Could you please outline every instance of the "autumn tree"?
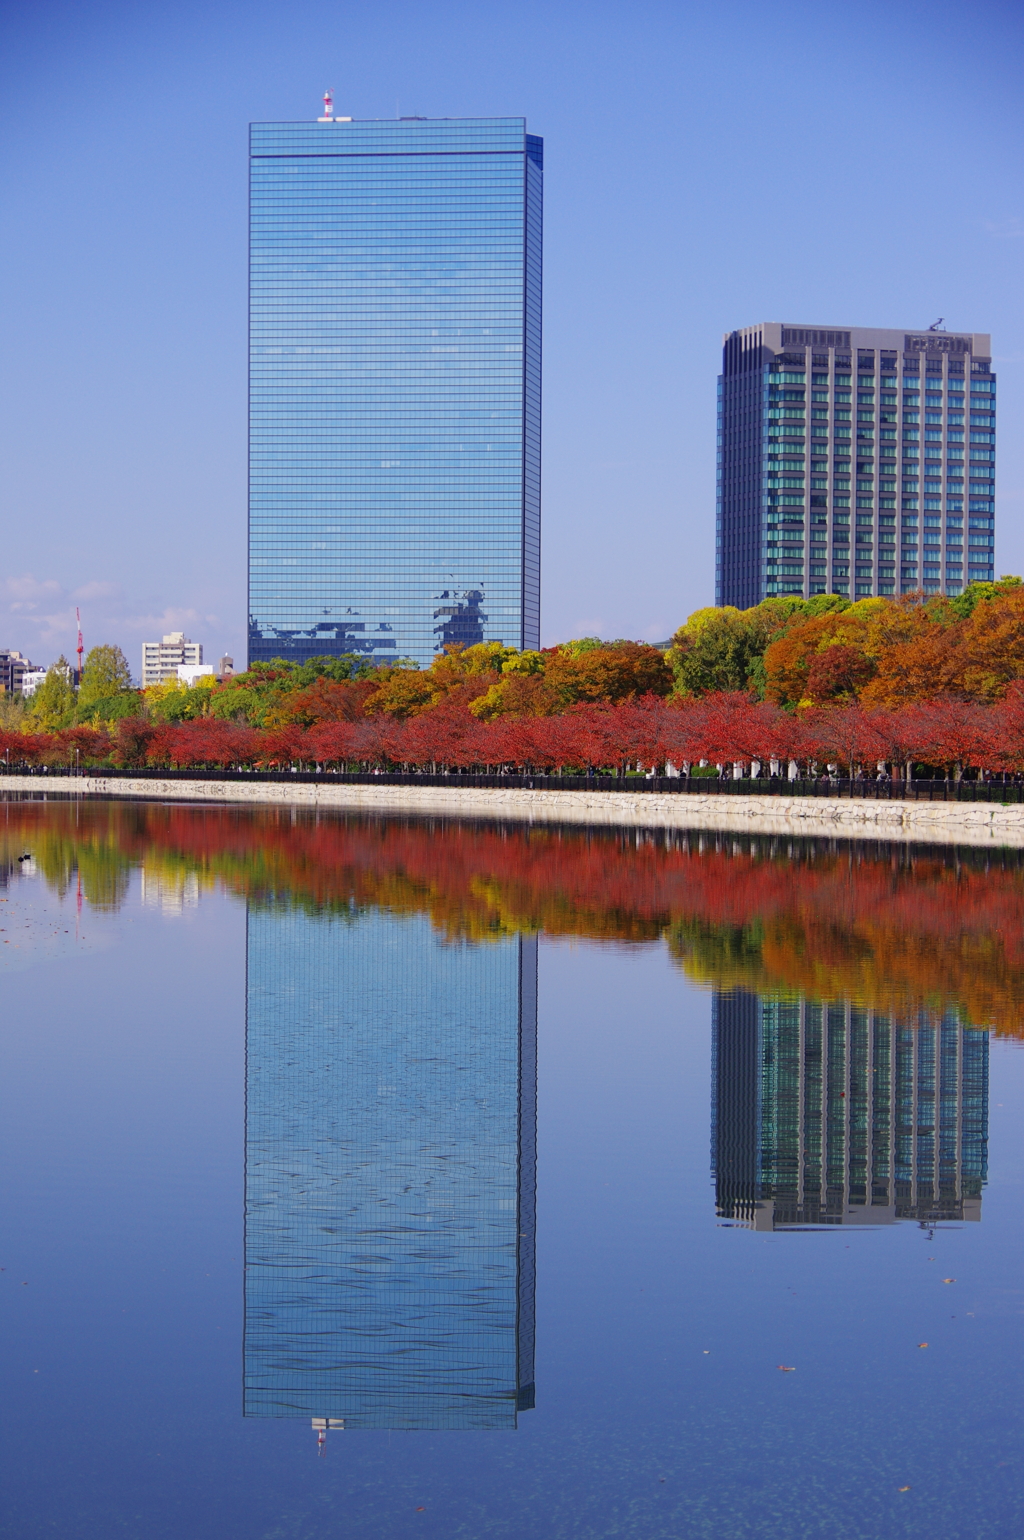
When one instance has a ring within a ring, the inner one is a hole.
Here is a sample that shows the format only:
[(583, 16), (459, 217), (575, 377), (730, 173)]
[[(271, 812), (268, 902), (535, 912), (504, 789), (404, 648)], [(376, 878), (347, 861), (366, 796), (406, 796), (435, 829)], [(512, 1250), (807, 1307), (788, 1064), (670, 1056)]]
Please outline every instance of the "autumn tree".
[(156, 733), (156, 728), (144, 717), (129, 718), (118, 720), (113, 736), (112, 758), (115, 765), (128, 768), (141, 768), (147, 763), (147, 750)]
[(990, 702), (1001, 698), (1011, 681), (1024, 677), (1024, 586), (1014, 580), (1003, 580), (998, 584), (969, 585), (983, 592), (972, 595), (970, 606), (961, 606), (958, 598), (932, 600), (922, 605), (905, 602), (887, 605), (871, 617), (866, 644), (876, 663), (875, 676), (862, 691), (863, 704), (891, 709), (945, 695)]
[(30, 715), (42, 730), (49, 732), (71, 724), (75, 712), (76, 696), (69, 663), (63, 654), (48, 670), (45, 678), (31, 698)]
[(916, 704), (912, 711), (912, 718), (917, 729), (918, 756), (927, 763), (943, 766), (948, 777), (951, 771), (956, 782), (961, 779), (964, 767), (980, 765), (988, 757), (991, 745), (993, 723), (990, 711), (979, 703), (958, 698), (944, 697)]
[(367, 715), (388, 715), (405, 718), (427, 711), (451, 697), (458, 700), (465, 706), (486, 692), (499, 679), (502, 666), (517, 651), (500, 643), (482, 643), (467, 647), (452, 643), (432, 660), (430, 668), (422, 671), (414, 668), (395, 668), (379, 671), (375, 689), (365, 702), (364, 710)]
[(673, 687), (672, 670), (665, 654), (651, 644), (624, 640), (576, 651), (570, 646), (554, 649), (547, 657), (544, 679), (560, 709), (586, 701), (614, 702), (639, 698), (646, 695), (667, 696)]
[[(813, 712), (803, 720), (814, 755), (827, 764), (836, 764), (845, 769), (852, 779), (859, 765), (878, 763), (884, 742), (877, 731), (874, 717), (863, 710), (858, 701), (848, 698), (844, 704)], [(834, 647), (826, 652), (840, 650)]]
[[(886, 600), (861, 600), (842, 611), (826, 611), (794, 623), (766, 648), (764, 656), (766, 698), (790, 709), (812, 700), (808, 686), (811, 667), (818, 654), (830, 647), (840, 645), (870, 659), (867, 643), (869, 621), (874, 609), (886, 605)], [(842, 682), (843, 676), (849, 678), (869, 671), (846, 652), (834, 671), (828, 663), (819, 665), (818, 676), (823, 689)]]
[(146, 710), (154, 721), (167, 722), (189, 721), (210, 714), (214, 693), (220, 687), (216, 675), (199, 676), (193, 687), (175, 678), (145, 689), (143, 699)]
[(17, 731), (25, 727), (28, 711), (28, 703), (21, 694), (13, 694), (6, 692), (0, 692), (0, 729)]
[(107, 731), (88, 724), (77, 724), (49, 734), (46, 748), (37, 756), (41, 762), (57, 767), (77, 768), (83, 765), (101, 761), (109, 754), (111, 743)]
[(138, 694), (133, 688), (130, 666), (121, 648), (115, 645), (100, 645), (90, 649), (85, 659), (78, 694), (78, 712), (80, 717), (97, 714), (103, 715), (103, 704), (116, 701), (126, 694), (131, 696), (134, 708), (138, 709)]
[(266, 724), (271, 727), (297, 723), (308, 726), (323, 722), (355, 721), (363, 717), (366, 701), (380, 688), (374, 675), (341, 680), (324, 675), (319, 677), (305, 687), (285, 693), (265, 713)]
[(715, 691), (753, 690), (760, 698), (765, 694), (764, 651), (771, 641), (801, 621), (848, 607), (849, 601), (837, 595), (818, 595), (806, 601), (796, 597), (772, 597), (743, 612), (731, 606), (711, 607), (695, 611), (673, 637), (668, 656), (675, 674), (676, 693), (683, 697)]
[(911, 596), (880, 606), (870, 615), (862, 644), (875, 663), (874, 677), (862, 688), (861, 699), (864, 706), (892, 709), (929, 697), (938, 691), (953, 692), (957, 687), (957, 651), (962, 622), (944, 600), (922, 604)]
[(997, 590), (987, 602), (979, 603), (963, 623), (960, 639), (960, 665), (957, 682), (965, 695), (980, 701), (992, 701), (1003, 697), (1010, 682), (1024, 677), (1024, 586), (994, 585)]
[(208, 711), (211, 716), (221, 719), (247, 723), (254, 726), (263, 726), (268, 713), (294, 686), (296, 667), (284, 660), (275, 660), (268, 663), (258, 663), (224, 681), (213, 692), (210, 699)]
[(857, 698), (861, 689), (875, 676), (875, 662), (861, 649), (842, 642), (835, 642), (814, 654), (809, 663), (805, 688), (807, 697), (816, 704), (850, 701)]
[(987, 602), (1004, 594), (1011, 594), (1022, 587), (1022, 579), (1017, 576), (1004, 576), (994, 582), (971, 582), (965, 588), (962, 594), (949, 598), (947, 602), (951, 610), (958, 618), (965, 619), (970, 617), (979, 604)]
[(482, 721), (508, 716), (522, 717), (531, 716), (546, 716), (558, 711), (559, 697), (553, 686), (549, 684), (543, 672), (525, 673), (503, 671), (501, 677), (470, 703), (469, 710)]

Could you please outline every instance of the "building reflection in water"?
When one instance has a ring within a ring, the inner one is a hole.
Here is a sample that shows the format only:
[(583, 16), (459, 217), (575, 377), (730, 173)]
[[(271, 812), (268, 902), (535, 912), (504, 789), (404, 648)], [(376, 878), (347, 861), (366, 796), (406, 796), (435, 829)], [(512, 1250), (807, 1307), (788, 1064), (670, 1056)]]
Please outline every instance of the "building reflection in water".
[(475, 946), (443, 941), (425, 916), (398, 917), (376, 909), (331, 916), (301, 909), (250, 909), (248, 917), (246, 1131), (244, 1413), (253, 1417), (310, 1418), (357, 1429), (514, 1429), (518, 1412), (533, 1407), (537, 940), (512, 936)]
[(963, 1026), (954, 1010), (902, 1019), (845, 1004), (824, 1005), (804, 999), (778, 1000), (736, 990), (714, 995), (712, 1150), (718, 1215), (761, 1230), (844, 1224), (882, 1224), (908, 1219), (930, 1226), (943, 1221), (979, 1220), (987, 1168), (988, 1032)]

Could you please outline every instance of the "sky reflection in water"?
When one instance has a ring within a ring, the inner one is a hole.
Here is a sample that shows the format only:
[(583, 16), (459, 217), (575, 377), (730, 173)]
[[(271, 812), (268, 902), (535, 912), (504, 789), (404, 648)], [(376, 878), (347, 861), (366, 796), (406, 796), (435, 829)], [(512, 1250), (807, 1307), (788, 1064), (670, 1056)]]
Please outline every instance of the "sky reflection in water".
[(3, 1044), (4, 1536), (463, 1536), (1004, 1536), (1020, 1530), (1021, 1161), (1024, 866), (1017, 854), (295, 815), (290, 810), (13, 802), (0, 806)]

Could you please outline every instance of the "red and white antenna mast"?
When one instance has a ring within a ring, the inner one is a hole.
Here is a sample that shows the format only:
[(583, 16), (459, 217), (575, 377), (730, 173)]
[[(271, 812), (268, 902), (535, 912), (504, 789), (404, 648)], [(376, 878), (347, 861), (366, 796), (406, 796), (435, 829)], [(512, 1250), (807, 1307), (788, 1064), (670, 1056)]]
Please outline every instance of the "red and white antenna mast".
[(76, 607), (77, 639), (77, 646), (76, 650), (78, 659), (78, 682), (81, 683), (83, 664), (83, 655), (84, 649), (79, 607)]
[(333, 96), (332, 92), (329, 88), (324, 94), (323, 103), (323, 116), (318, 120), (322, 122), (332, 121), (334, 114)]

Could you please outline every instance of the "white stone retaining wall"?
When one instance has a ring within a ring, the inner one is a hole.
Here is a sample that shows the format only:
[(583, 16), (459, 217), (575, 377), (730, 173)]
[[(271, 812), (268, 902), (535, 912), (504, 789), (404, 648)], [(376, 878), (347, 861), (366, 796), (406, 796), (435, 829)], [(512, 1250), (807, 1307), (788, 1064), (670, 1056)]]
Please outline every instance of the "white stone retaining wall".
[(52, 793), (201, 803), (284, 804), (312, 809), (473, 817), (539, 822), (713, 830), (772, 835), (826, 836), (914, 842), (1024, 847), (1024, 805), (725, 794), (637, 794), (614, 792), (377, 785), (114, 778), (48, 775), (0, 777), (0, 792)]

